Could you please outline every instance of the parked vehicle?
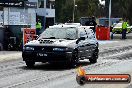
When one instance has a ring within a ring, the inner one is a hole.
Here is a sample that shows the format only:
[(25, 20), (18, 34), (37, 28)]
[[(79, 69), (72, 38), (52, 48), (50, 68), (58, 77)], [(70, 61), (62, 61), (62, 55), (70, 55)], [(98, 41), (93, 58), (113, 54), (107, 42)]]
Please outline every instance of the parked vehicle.
[(98, 43), (97, 41), (94, 33), (93, 30), (88, 27), (83, 27), (85, 26), (79, 27), (72, 27), (64, 26), (64, 25), (60, 27), (51, 27), (46, 29), (40, 36), (37, 40), (34, 40), (27, 43), (24, 47), (24, 49), (22, 55), (23, 59), (28, 67), (33, 67), (36, 61), (37, 62), (50, 62), (48, 63), (64, 62), (71, 66), (75, 66), (81, 58), (82, 59), (90, 59), (88, 60), (92, 63), (96, 63), (97, 62), (99, 49), (98, 48)]
[[(113, 27), (112, 32), (115, 33), (122, 33), (122, 23), (118, 23)], [(127, 33), (130, 33), (132, 30), (131, 31), (132, 27), (128, 25), (127, 29)]]

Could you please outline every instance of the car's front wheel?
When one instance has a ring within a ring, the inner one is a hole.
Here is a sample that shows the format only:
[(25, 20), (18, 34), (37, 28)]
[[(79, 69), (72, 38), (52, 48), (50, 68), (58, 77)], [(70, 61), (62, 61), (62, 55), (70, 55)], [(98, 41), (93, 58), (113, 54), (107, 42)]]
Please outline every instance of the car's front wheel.
[(76, 67), (78, 62), (79, 62), (78, 55), (78, 51), (76, 49), (74, 52), (73, 50), (72, 57), (72, 58), (69, 63), (70, 65), (70, 67)]
[(34, 67), (35, 63), (36, 62), (30, 61), (25, 61), (25, 62), (27, 66), (27, 67), (32, 68), (30, 67)]
[(96, 51), (94, 52), (92, 57), (93, 58), (89, 59), (90, 63), (96, 63), (98, 58), (98, 50), (94, 50)]

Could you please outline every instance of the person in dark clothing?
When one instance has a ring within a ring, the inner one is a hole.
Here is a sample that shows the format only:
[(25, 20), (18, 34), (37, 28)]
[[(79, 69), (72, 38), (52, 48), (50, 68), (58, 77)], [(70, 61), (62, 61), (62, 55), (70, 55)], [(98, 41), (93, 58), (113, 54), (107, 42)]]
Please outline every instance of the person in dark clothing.
[(86, 21), (85, 26), (90, 26), (90, 23), (92, 20), (90, 17), (88, 21)]
[(113, 27), (111, 25), (110, 28), (110, 35), (111, 39), (113, 39), (113, 35), (114, 33), (112, 31)]
[(94, 26), (93, 30), (95, 34), (96, 30), (96, 26), (97, 24), (95, 20), (95, 17), (93, 15), (92, 20), (92, 26)]
[(97, 23), (95, 21), (95, 17), (93, 15), (93, 17), (89, 19), (90, 20), (86, 22), (85, 25), (88, 26), (93, 26), (93, 30), (95, 34), (96, 30), (96, 27)]
[(7, 50), (8, 50), (8, 46), (10, 42), (9, 39), (12, 35), (12, 32), (11, 32), (9, 27), (7, 26), (5, 26), (4, 29), (5, 29), (4, 34), (4, 49)]
[(122, 24), (122, 39), (126, 39), (127, 26), (127, 24), (126, 19), (125, 19)]

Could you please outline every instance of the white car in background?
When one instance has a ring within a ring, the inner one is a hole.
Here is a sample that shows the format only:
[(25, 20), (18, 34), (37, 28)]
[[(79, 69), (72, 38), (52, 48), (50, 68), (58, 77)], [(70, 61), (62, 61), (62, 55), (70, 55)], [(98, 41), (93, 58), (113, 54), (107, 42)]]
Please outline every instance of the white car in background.
[[(122, 33), (122, 23), (118, 23), (113, 27), (112, 32), (115, 33)], [(128, 33), (130, 33), (132, 30), (132, 26), (128, 26), (130, 25), (128, 23), (127, 32)]]

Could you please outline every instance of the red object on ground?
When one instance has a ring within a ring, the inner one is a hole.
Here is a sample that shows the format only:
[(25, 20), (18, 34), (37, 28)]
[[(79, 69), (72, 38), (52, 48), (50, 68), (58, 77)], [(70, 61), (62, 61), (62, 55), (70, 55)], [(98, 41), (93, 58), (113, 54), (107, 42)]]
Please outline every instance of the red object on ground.
[(109, 27), (99, 26), (97, 27), (96, 28), (96, 36), (97, 40), (110, 40), (110, 31)]

